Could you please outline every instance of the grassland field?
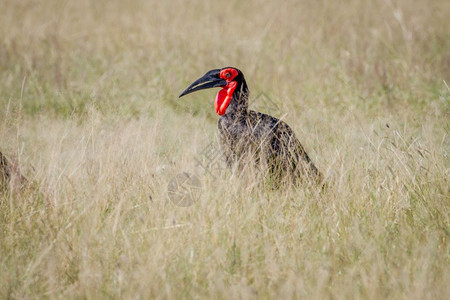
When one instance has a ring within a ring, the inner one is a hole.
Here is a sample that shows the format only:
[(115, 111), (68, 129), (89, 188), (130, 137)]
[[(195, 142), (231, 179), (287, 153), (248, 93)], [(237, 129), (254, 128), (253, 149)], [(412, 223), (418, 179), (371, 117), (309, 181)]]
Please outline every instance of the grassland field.
[[(450, 299), (450, 198), (449, 183), (450, 121), (450, 0), (242, 1), (209, 1), (1, 0), (0, 9), (0, 151), (14, 161), (29, 183), (22, 188), (10, 181), (0, 189), (0, 299), (190, 299)], [(209, 148), (220, 165), (221, 157), (217, 140), (217, 117), (213, 108), (214, 91), (206, 91), (177, 99), (184, 88), (208, 70), (234, 65), (244, 73), (251, 92), (251, 107), (284, 119), (294, 131), (330, 184), (325, 191), (310, 186), (277, 190), (266, 189), (230, 170), (203, 169), (196, 161)], [(183, 172), (195, 175), (201, 185), (192, 205), (184, 206), (171, 200), (168, 188), (172, 179)]]

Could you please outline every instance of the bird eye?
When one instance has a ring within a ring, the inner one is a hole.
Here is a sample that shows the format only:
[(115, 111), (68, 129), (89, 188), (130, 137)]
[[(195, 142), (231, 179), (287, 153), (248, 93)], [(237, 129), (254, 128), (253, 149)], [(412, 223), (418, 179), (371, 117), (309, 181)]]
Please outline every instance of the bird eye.
[(229, 78), (231, 75), (228, 71), (225, 76), (227, 77), (225, 78)]

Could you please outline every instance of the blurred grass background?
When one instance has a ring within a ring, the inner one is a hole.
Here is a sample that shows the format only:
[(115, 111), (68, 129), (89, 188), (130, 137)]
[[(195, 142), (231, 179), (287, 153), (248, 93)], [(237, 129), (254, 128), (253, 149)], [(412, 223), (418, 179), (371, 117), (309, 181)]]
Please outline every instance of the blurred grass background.
[[(449, 199), (449, 126), (450, 36), (450, 1), (361, 1), (199, 1), (53, 1), (9, 0), (0, 2), (0, 151), (17, 159), (25, 175), (34, 183), (25, 190), (3, 189), (0, 200), (0, 298), (213, 298), (269, 298), (278, 297), (323, 298), (448, 298), (450, 294)], [(215, 138), (218, 118), (213, 111), (213, 91), (178, 100), (177, 95), (190, 83), (210, 69), (233, 65), (244, 72), (253, 97), (263, 92), (280, 108), (275, 117), (284, 116), (321, 170), (328, 175), (334, 186), (320, 195), (315, 190), (263, 191), (253, 184), (243, 184), (231, 171), (214, 178), (195, 167), (195, 158)], [(197, 203), (185, 209), (168, 201), (166, 186), (175, 174), (185, 171), (199, 174), (203, 192)]]

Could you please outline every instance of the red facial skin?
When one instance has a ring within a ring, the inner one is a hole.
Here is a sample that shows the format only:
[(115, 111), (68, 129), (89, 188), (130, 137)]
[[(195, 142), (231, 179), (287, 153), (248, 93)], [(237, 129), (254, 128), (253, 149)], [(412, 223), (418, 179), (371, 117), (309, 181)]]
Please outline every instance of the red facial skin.
[(227, 85), (222, 88), (218, 93), (216, 97), (215, 104), (215, 108), (217, 115), (221, 115), (225, 114), (227, 108), (231, 100), (237, 85), (237, 82), (232, 80), (238, 75), (238, 71), (232, 68), (228, 68), (220, 71), (220, 77), (227, 81)]

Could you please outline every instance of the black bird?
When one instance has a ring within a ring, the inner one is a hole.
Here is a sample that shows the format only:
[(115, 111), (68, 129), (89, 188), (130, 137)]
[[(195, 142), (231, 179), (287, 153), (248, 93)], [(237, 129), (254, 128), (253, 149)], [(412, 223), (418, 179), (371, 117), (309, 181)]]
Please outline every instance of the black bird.
[(9, 181), (10, 177), (10, 169), (9, 165), (5, 156), (0, 152), (0, 185), (2, 185)]
[(0, 152), (0, 190), (8, 186), (12, 182), (13, 186), (22, 188), (25, 187), (28, 181), (21, 173), (18, 166), (17, 161), (7, 159), (7, 157)]
[(216, 87), (222, 88), (218, 93), (215, 100), (215, 109), (217, 114), (221, 116), (218, 122), (218, 127), (220, 134), (220, 139), (227, 165), (231, 167), (236, 163), (241, 169), (250, 162), (263, 172), (267, 172), (278, 187), (280, 183), (316, 182), (321, 183), (323, 177), (311, 160), (292, 130), (285, 122), (263, 113), (253, 111), (248, 109), (249, 90), (242, 72), (232, 66), (220, 69), (215, 69), (208, 72), (185, 89), (179, 97), (183, 96), (198, 90)]

